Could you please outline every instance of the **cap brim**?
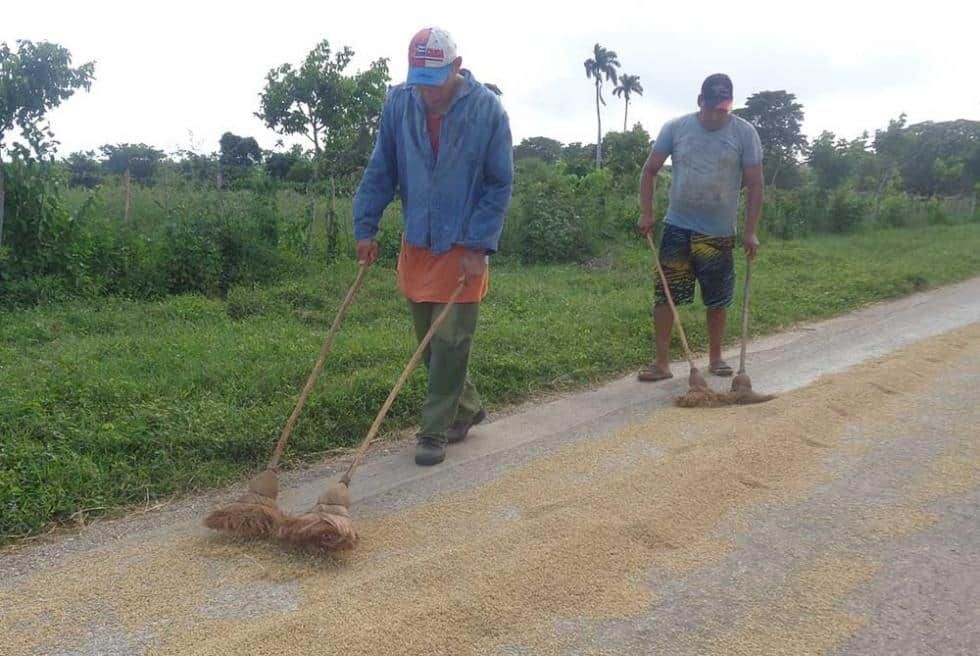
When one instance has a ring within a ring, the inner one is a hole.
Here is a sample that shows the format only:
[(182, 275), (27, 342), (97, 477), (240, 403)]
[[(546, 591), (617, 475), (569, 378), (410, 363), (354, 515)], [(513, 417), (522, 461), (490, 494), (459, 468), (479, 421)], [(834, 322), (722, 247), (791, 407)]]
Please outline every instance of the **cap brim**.
[(410, 85), (435, 86), (441, 86), (447, 79), (452, 68), (453, 64), (451, 63), (442, 67), (410, 67), (406, 83)]

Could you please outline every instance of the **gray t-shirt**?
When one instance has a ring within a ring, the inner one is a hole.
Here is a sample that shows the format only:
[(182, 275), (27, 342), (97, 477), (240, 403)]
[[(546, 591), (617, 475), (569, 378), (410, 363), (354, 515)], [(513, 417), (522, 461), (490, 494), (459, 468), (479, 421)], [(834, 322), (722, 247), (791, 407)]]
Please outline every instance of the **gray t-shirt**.
[(726, 237), (736, 234), (738, 204), (743, 168), (762, 163), (762, 152), (760, 139), (754, 126), (734, 114), (726, 126), (710, 132), (701, 125), (697, 112), (666, 122), (652, 147), (655, 152), (670, 155), (672, 160), (672, 174), (666, 223), (711, 236)]

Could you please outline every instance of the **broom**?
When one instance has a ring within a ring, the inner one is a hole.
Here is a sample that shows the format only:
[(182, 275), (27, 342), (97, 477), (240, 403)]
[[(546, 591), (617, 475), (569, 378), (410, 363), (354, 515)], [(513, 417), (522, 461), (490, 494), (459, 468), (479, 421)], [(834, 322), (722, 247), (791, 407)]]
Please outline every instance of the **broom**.
[(684, 351), (690, 367), (689, 380), (689, 391), (677, 400), (677, 404), (683, 407), (703, 407), (718, 404), (719, 396), (709, 388), (706, 381), (695, 365), (694, 361), (679, 314), (673, 301), (672, 295), (665, 275), (659, 260), (658, 252), (652, 236), (649, 232), (646, 237), (652, 251), (655, 267), (660, 278), (667, 300), (680, 335)]
[(764, 402), (774, 399), (775, 395), (762, 395), (753, 391), (750, 377), (746, 372), (746, 356), (748, 337), (748, 325), (751, 271), (752, 259), (746, 258), (746, 271), (742, 307), (742, 334), (739, 369), (737, 375), (733, 378), (730, 392), (727, 396), (736, 404), (748, 404)]
[(324, 364), (342, 319), (352, 302), (366, 275), (368, 267), (362, 264), (358, 275), (340, 307), (322, 346), (320, 355), (304, 387), (297, 403), (282, 432), (266, 469), (251, 479), (246, 492), (234, 501), (211, 511), (204, 519), (204, 525), (209, 528), (242, 537), (253, 538), (273, 535), (286, 518), (275, 502), (278, 492), (278, 463), (300, 413)]
[(332, 484), (320, 495), (311, 510), (294, 517), (286, 517), (279, 530), (280, 539), (315, 552), (327, 552), (351, 549), (356, 546), (358, 538), (350, 513), (351, 497), (349, 488), (354, 472), (361, 462), (368, 448), (378, 433), (381, 425), (397, 395), (418, 363), (432, 338), (445, 319), (465, 286), (462, 279), (422, 340), (386, 399), (362, 443), (355, 454), (348, 468), (339, 481)]

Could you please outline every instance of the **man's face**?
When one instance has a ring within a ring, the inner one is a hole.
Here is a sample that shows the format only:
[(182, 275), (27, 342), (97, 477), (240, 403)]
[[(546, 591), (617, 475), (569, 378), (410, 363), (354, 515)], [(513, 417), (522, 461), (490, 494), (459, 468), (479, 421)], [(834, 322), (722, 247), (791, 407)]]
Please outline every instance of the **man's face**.
[(707, 130), (715, 130), (724, 127), (729, 119), (730, 109), (726, 108), (714, 108), (706, 107), (702, 97), (699, 96), (698, 101), (700, 112), (700, 120)]
[(452, 67), (444, 83), (439, 86), (433, 86), (419, 85), (417, 87), (427, 107), (432, 108), (443, 108), (451, 101), (456, 85), (456, 79), (460, 69), (461, 62), (458, 57)]

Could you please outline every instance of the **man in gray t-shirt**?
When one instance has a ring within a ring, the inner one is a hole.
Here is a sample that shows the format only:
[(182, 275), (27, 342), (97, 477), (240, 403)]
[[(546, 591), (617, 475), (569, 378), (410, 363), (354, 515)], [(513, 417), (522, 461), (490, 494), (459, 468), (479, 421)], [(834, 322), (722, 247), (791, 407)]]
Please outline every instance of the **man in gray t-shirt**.
[[(730, 376), (733, 369), (721, 359), (721, 344), (725, 330), (726, 308), (732, 301), (734, 286), (733, 250), (740, 189), (744, 181), (747, 191), (746, 221), (742, 239), (746, 256), (753, 259), (759, 246), (756, 230), (763, 199), (762, 150), (758, 133), (750, 123), (730, 113), (733, 100), (733, 86), (728, 75), (714, 74), (705, 79), (698, 100), (699, 111), (670, 121), (663, 126), (644, 165), (640, 183), (641, 216), (637, 226), (644, 237), (653, 230), (656, 222), (653, 204), (657, 175), (668, 156), (672, 158), (671, 185), (660, 249), (660, 257), (673, 299), (678, 305), (693, 302), (695, 282), (699, 285), (706, 308), (709, 343), (709, 371), (715, 375)], [(656, 361), (639, 372), (639, 380), (652, 381), (670, 378), (669, 344), (672, 330), (673, 318), (658, 278), (654, 313), (656, 340)]]

